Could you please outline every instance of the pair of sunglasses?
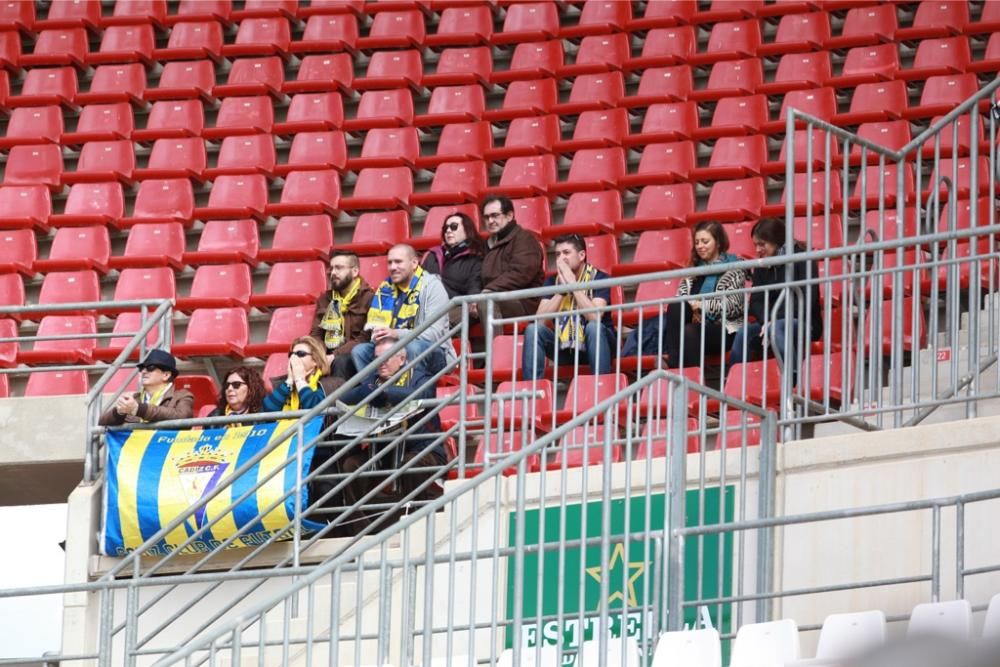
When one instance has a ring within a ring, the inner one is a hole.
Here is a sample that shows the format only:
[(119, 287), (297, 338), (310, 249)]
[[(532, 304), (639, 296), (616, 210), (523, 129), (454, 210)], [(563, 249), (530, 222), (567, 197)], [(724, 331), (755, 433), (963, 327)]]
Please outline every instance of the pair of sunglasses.
[(138, 367), (141, 372), (145, 371), (149, 371), (158, 370), (164, 372), (170, 372), (170, 369), (163, 366), (153, 364), (151, 365), (146, 365)]
[(293, 351), (289, 352), (289, 357), (296, 356), (300, 358), (305, 358), (303, 357), (311, 356), (311, 352), (299, 350), (297, 351)]
[(461, 226), (461, 224), (459, 223), (447, 223), (449, 224), (445, 225), (445, 230), (453, 232), (458, 230)]
[(225, 389), (232, 388), (238, 390), (243, 387), (248, 385), (246, 382), (238, 381), (225, 382)]

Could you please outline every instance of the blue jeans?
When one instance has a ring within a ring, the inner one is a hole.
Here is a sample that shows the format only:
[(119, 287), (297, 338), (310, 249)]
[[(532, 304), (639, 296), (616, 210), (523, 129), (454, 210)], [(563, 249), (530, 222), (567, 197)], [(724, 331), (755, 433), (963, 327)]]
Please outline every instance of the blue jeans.
[[(554, 331), (543, 325), (533, 323), (526, 327), (522, 363), (522, 374), (525, 380), (544, 378), (545, 360), (547, 356), (571, 364), (577, 349), (558, 349)], [(612, 344), (614, 337), (613, 331), (598, 321), (588, 321), (584, 328), (584, 347), (588, 365), (592, 374), (605, 374), (611, 372)]]
[[(730, 364), (762, 359), (764, 355), (763, 340), (760, 335), (764, 327), (759, 323), (749, 323), (738, 332), (731, 347)], [(774, 338), (778, 351), (777, 355), (780, 359), (784, 352), (785, 336), (785, 319), (780, 319), (775, 322)], [(792, 320), (791, 327), (791, 332), (793, 336), (793, 349), (794, 342), (797, 338), (797, 320)], [(766, 355), (770, 358), (774, 356), (770, 344)], [(744, 357), (744, 340), (746, 347), (746, 354)], [(793, 356), (800, 356), (793, 350)]]
[[(357, 344), (351, 351), (351, 356), (357, 371), (361, 370), (375, 359), (373, 342)], [(439, 348), (423, 359), (421, 363), (427, 373), (432, 375), (443, 369), (446, 363), (446, 357), (444, 351)], [(429, 341), (420, 339), (410, 342), (406, 347), (408, 361), (412, 360), (434, 344)]]

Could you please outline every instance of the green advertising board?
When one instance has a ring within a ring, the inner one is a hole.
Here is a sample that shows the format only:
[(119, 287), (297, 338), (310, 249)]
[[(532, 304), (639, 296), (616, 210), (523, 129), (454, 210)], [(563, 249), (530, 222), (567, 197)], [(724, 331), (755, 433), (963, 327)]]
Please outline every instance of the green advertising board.
[[(606, 589), (610, 636), (621, 637), (623, 632), (641, 643), (658, 630), (651, 609), (662, 609), (665, 556), (657, 567), (654, 541), (644, 542), (645, 530), (662, 531), (666, 524), (667, 502), (664, 493), (611, 501), (610, 539), (606, 568), (602, 567), (601, 544), (565, 548), (562, 553), (556, 548), (525, 553), (522, 597), (523, 647), (556, 646), (561, 639), (564, 651), (575, 651), (582, 641), (596, 639), (601, 605), (601, 574), (609, 577)], [(687, 540), (685, 546), (685, 589), (687, 601), (698, 598), (698, 562), (702, 561), (700, 599), (731, 595), (733, 563), (732, 534)], [(561, 539), (600, 538), (602, 525), (602, 501), (526, 511), (525, 515), (525, 546), (558, 544)], [(686, 499), (686, 526), (709, 525), (733, 519), (735, 489), (730, 484), (723, 495), (719, 486), (704, 490), (700, 503), (698, 490), (688, 491)], [(508, 559), (506, 619), (514, 619), (514, 558)], [(722, 618), (716, 618), (716, 606), (709, 609), (714, 626), (722, 632), (730, 630), (729, 606), (723, 606)], [(510, 514), (509, 545), (514, 546), (517, 527), (515, 513)], [(697, 621), (697, 608), (686, 609), (684, 623), (693, 627)], [(565, 656), (564, 665), (575, 664), (575, 652)], [(513, 646), (513, 633), (508, 631), (506, 645)], [(544, 620), (539, 629), (537, 619), (540, 612)], [(562, 618), (550, 618), (560, 613), (560, 597)]]

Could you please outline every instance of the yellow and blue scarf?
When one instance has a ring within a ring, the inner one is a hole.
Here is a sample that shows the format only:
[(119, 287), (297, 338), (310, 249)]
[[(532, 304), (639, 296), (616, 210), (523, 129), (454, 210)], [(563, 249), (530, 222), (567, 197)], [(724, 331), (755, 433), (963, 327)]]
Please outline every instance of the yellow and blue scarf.
[(379, 328), (406, 329), (412, 328), (419, 309), (419, 297), (425, 283), (424, 276), (424, 270), (418, 266), (406, 289), (400, 289), (387, 278), (380, 285), (374, 296), (368, 315), (365, 329)]
[[(560, 316), (556, 321), (556, 329), (560, 349), (580, 349), (585, 345), (584, 328), (581, 324), (579, 314)], [(581, 274), (578, 279), (578, 283), (587, 283), (593, 281), (598, 270), (592, 265), (586, 263)], [(572, 292), (563, 295), (559, 308), (559, 312), (569, 312), (576, 308)], [(593, 298), (593, 289), (587, 289), (588, 298)]]
[[(289, 396), (284, 405), (281, 411), (298, 411), (300, 408), (300, 401), (297, 387), (292, 386)], [(317, 368), (307, 379), (308, 386), (314, 391), (318, 391), (320, 378), (322, 374), (321, 369)]]
[[(141, 403), (158, 406), (168, 391), (172, 389), (173, 383), (169, 383), (161, 389), (153, 394), (143, 391), (141, 395)], [(141, 423), (146, 423), (148, 420), (140, 418)]]
[(327, 348), (331, 350), (337, 348), (345, 342), (345, 323), (344, 314), (348, 309), (360, 290), (361, 278), (359, 277), (354, 279), (348, 288), (346, 294), (342, 295), (336, 290), (332, 290), (330, 303), (319, 327), (325, 330), (324, 343)]

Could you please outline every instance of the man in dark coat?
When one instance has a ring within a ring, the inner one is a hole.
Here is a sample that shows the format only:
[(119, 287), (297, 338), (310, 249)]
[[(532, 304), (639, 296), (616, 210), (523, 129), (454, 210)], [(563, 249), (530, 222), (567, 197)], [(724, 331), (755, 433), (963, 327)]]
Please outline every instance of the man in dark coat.
[[(482, 218), (489, 234), (486, 253), (483, 259), (481, 275), (484, 293), (510, 291), (542, 286), (544, 278), (543, 248), (537, 239), (516, 223), (513, 202), (505, 196), (490, 196), (483, 201)], [(500, 312), (503, 317), (515, 317), (534, 314), (538, 306), (539, 298), (528, 298), (519, 300), (507, 300), (498, 302)]]

